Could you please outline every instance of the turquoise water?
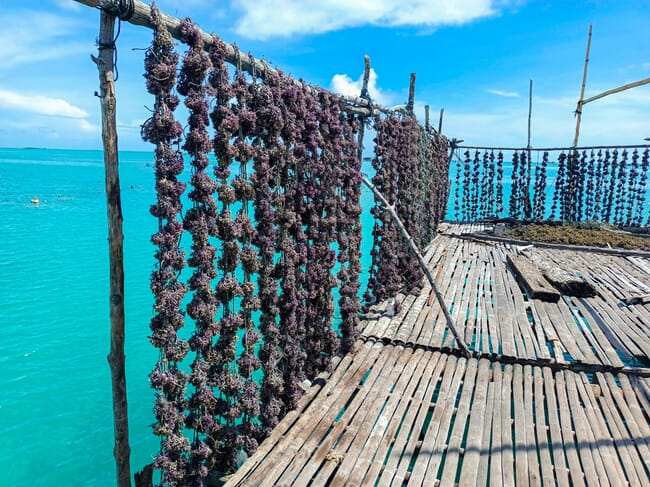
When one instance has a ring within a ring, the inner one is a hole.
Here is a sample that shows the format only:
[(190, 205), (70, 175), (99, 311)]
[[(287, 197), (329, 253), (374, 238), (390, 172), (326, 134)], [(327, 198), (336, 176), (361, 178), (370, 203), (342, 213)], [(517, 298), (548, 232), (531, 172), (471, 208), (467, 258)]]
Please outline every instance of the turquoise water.
[[(0, 486), (115, 486), (110, 373), (106, 359), (109, 347), (107, 226), (102, 152), (0, 148), (0, 361)], [(128, 392), (132, 472), (141, 469), (157, 451), (157, 440), (151, 433), (153, 396), (147, 377), (158, 355), (148, 341), (152, 302), (148, 277), (153, 266), (153, 248), (149, 240), (157, 225), (148, 210), (154, 200), (152, 154), (144, 152), (120, 152), (120, 166), (124, 228), (127, 386)], [(362, 196), (364, 241), (363, 266), (368, 270), (372, 196), (365, 190)], [(29, 202), (35, 197), (40, 200), (38, 206)]]

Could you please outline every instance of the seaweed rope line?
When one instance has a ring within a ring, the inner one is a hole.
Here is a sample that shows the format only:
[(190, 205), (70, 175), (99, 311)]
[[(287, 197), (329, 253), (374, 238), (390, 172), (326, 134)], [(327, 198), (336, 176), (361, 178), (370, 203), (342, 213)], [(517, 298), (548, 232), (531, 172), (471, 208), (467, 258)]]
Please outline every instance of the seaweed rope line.
[(105, 6), (98, 6), (97, 8), (105, 12), (118, 18), (117, 32), (113, 40), (108, 43), (97, 41), (98, 50), (113, 49), (114, 53), (113, 59), (114, 81), (115, 83), (119, 77), (119, 73), (117, 65), (117, 53), (116, 42), (119, 37), (121, 30), (121, 20), (128, 21), (133, 17), (135, 10), (134, 0), (113, 0), (111, 3)]

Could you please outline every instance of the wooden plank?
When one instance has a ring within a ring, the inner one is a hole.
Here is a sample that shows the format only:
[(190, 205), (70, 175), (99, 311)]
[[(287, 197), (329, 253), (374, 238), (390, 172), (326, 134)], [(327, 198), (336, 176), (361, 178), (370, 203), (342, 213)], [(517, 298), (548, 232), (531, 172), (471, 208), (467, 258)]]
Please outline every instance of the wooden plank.
[[(350, 485), (360, 485), (364, 482), (374, 485), (380, 470), (380, 466), (384, 459), (389, 445), (393, 439), (395, 431), (421, 384), (428, 382), (428, 378), (437, 368), (439, 354), (426, 353), (425, 357), (418, 357), (416, 352), (413, 356), (412, 361), (417, 361), (415, 372), (411, 373), (406, 388), (395, 388), (381, 415), (376, 421), (366, 442), (362, 447), (357, 461), (352, 464), (351, 472), (346, 482)], [(374, 458), (381, 459), (374, 471), (370, 470)]]
[(542, 376), (542, 369), (539, 367), (534, 367), (532, 371), (534, 386), (534, 396), (531, 394), (531, 399), (534, 404), (535, 417), (534, 421), (535, 437), (539, 458), (539, 466), (541, 473), (541, 479), (545, 487), (555, 486), (555, 484), (552, 461), (549, 446), (549, 436), (548, 432), (549, 428), (546, 424), (546, 416), (545, 409), (546, 399), (544, 395), (544, 380)]
[[(340, 381), (328, 381), (322, 392), (330, 399), (326, 408), (310, 408), (301, 415), (294, 426), (290, 429), (283, 439), (283, 448), (276, 447), (264, 461), (264, 468), (258, 469), (249, 476), (248, 482), (253, 486), (269, 479), (276, 479), (284, 470), (300, 450), (311, 433), (327, 430), (341, 410), (339, 399), (343, 397), (349, 397), (361, 380), (384, 350), (383, 343), (379, 343), (367, 344), (370, 348), (369, 353), (354, 362), (354, 366), (349, 368)], [(341, 404), (345, 404), (345, 400), (341, 400)]]
[[(444, 485), (452, 485), (455, 481), (457, 473), (459, 460), (461, 455), (461, 448), (472, 398), (477, 371), (478, 361), (472, 358), (468, 362), (466, 370), (461, 394), (454, 419), (454, 423), (447, 444), (446, 454), (444, 462), (441, 466), (442, 471), (440, 484)], [(434, 487), (437, 476), (441, 470), (430, 468), (434, 465), (430, 463), (422, 483), (423, 486), (427, 486)], [(482, 366), (486, 376), (486, 366)]]
[[(305, 440), (294, 459), (286, 465), (286, 471), (278, 478), (282, 482), (293, 483), (294, 477), (305, 468), (310, 471), (316, 468), (323, 462), (332, 449), (338, 448), (336, 444), (343, 433), (345, 433), (348, 425), (353, 419), (365, 414), (366, 408), (370, 404), (366, 400), (370, 396), (374, 398), (381, 390), (382, 372), (386, 371), (390, 373), (396, 365), (401, 366), (406, 357), (403, 353), (403, 346), (394, 346), (389, 344), (384, 347), (376, 362), (372, 367), (363, 384), (356, 386), (360, 383), (349, 382), (346, 388), (345, 400), (338, 402), (338, 407), (332, 407), (325, 420), (320, 421), (317, 428), (313, 430)], [(306, 462), (313, 454), (313, 460), (305, 467)], [(344, 454), (347, 449), (343, 448), (336, 454)], [(287, 462), (284, 455), (279, 463)], [(345, 411), (341, 413), (343, 405), (347, 405)]]
[[(495, 419), (495, 398), (500, 392), (500, 388), (495, 387), (494, 376), (497, 370), (500, 372), (500, 364), (491, 364), (490, 375), (487, 382), (487, 396), (485, 410), (483, 416), (483, 431), (480, 449), (480, 457), (475, 485), (488, 486), (488, 473), (492, 461), (492, 457), (494, 452), (492, 446), (492, 435), (493, 423)], [(472, 409), (472, 413), (477, 414), (479, 412)], [(499, 457), (499, 470), (500, 468), (500, 455)], [(493, 470), (490, 475), (495, 475)], [(465, 466), (466, 457), (463, 462)]]
[(537, 453), (538, 447), (536, 440), (535, 429), (534, 404), (533, 370), (530, 365), (526, 365), (523, 369), (524, 395), (524, 414), (526, 441), (526, 447), (528, 450), (527, 461), (528, 459), (528, 477), (530, 486), (541, 486), (541, 482), (540, 467)]
[(528, 459), (530, 446), (526, 436), (527, 431), (525, 426), (524, 393), (522, 366), (516, 363), (514, 366), (512, 386), (514, 405), (514, 444), (516, 485), (528, 485), (529, 481), (529, 464)]
[(503, 475), (503, 486), (515, 486), (515, 466), (513, 446), (513, 420), (511, 414), (513, 399), (512, 395), (513, 381), (513, 368), (511, 364), (506, 364), (504, 368), (501, 395), (501, 418), (502, 426), (501, 430), (502, 458), (501, 470)]
[[(427, 471), (432, 472), (434, 481), (438, 470), (446, 444), (448, 432), (452, 417), (455, 411), (456, 398), (462, 379), (466, 372), (467, 360), (463, 358), (459, 359), (454, 363), (453, 358), (449, 358), (448, 365), (454, 364), (453, 377), (450, 384), (443, 380), (443, 385), (447, 386), (446, 390), (441, 389), (427, 429), (424, 433), (420, 452), (427, 452), (430, 456), (419, 455), (409, 479), (416, 484), (423, 482)], [(404, 465), (403, 469), (399, 468), (391, 484), (393, 486), (401, 486), (408, 466)]]
[[(624, 467), (627, 480), (630, 485), (644, 485), (640, 478), (645, 478), (646, 474), (642, 466), (642, 461), (636, 448), (631, 444), (633, 440), (616, 408), (607, 384), (602, 373), (596, 373), (600, 391), (599, 402), (609, 429), (612, 432), (613, 440)], [(637, 466), (641, 467), (637, 470)]]
[[(409, 460), (410, 456), (407, 451), (414, 452), (417, 439), (417, 432), (414, 436), (410, 433), (420, 431), (425, 415), (419, 413), (422, 408), (428, 409), (435, 389), (446, 366), (448, 355), (442, 355), (438, 352), (434, 352), (431, 356), (424, 379), (415, 390), (412, 398), (400, 416), (397, 412), (386, 433), (378, 450), (384, 452), (384, 455), (376, 455), (363, 483), (374, 486), (373, 480), (378, 478), (385, 484), (391, 481), (398, 461), (404, 456)], [(431, 370), (435, 362), (435, 369)]]
[[(542, 371), (544, 382), (544, 388), (546, 399), (546, 409), (548, 416), (548, 422), (554, 473), (555, 479), (559, 486), (569, 486), (569, 481), (568, 470), (565, 458), (565, 452), (563, 434), (558, 413), (558, 403), (556, 399), (554, 377), (550, 368), (544, 367)], [(571, 448), (571, 446), (568, 442), (566, 447)]]
[(557, 302), (560, 298), (560, 294), (544, 277), (534, 264), (527, 258), (520, 255), (508, 254), (506, 257), (508, 263), (516, 275), (519, 281), (523, 284), (531, 298), (536, 298), (548, 302)]
[[(468, 411), (471, 410), (464, 450), (462, 456), (463, 462), (459, 482), (459, 486), (472, 486), (477, 484), (479, 469), (477, 469), (482, 456), (484, 429), (489, 430), (489, 425), (485, 426), (490, 364), (488, 360), (482, 359), (478, 365), (478, 374), (476, 378), (476, 385), (471, 403), (467, 402)], [(459, 426), (461, 440), (465, 430), (464, 421)], [(453, 448), (454, 433), (449, 444)], [(457, 423), (462, 422), (457, 413), (456, 419)], [(466, 380), (464, 387), (469, 387)], [(455, 473), (452, 478), (455, 482)], [(487, 467), (485, 476), (487, 479)], [(449, 450), (447, 460), (449, 460)]]
[(493, 366), (493, 383), (494, 395), (493, 416), (491, 436), (491, 448), (489, 452), (490, 464), (490, 486), (499, 487), (506, 484), (502, 472), (502, 431), (503, 427), (502, 420), (502, 365), (496, 362)]
[[(357, 412), (344, 428), (341, 435), (336, 435), (338, 439), (335, 445), (335, 451), (343, 456), (342, 462), (336, 466), (335, 462), (330, 462), (322, 467), (312, 485), (317, 486), (326, 484), (335, 487), (345, 484), (357, 464), (362, 450), (371, 448), (367, 443), (371, 433), (378, 424), (385, 427), (389, 418), (381, 419), (381, 412), (385, 411), (390, 414), (394, 413), (395, 403), (390, 398), (400, 399), (407, 385), (413, 377), (413, 372), (418, 364), (422, 363), (421, 358), (424, 352), (421, 348), (414, 351), (409, 348), (395, 347), (399, 352), (398, 359), (393, 367), (388, 370), (384, 369), (381, 375), (369, 390), (363, 399)], [(300, 475), (291, 483), (299, 485), (308, 483), (314, 473), (304, 468)], [(329, 452), (325, 449), (324, 456)], [(334, 476), (330, 475), (335, 469)]]
[(602, 483), (608, 483), (606, 479), (602, 477), (602, 464), (599, 457), (594, 456), (595, 452), (593, 449), (593, 441), (588, 436), (589, 426), (588, 421), (584, 414), (573, 379), (572, 372), (559, 372), (556, 376), (556, 382), (561, 374), (565, 382), (571, 418), (574, 425), (577, 448), (581, 462), (587, 485), (602, 485)]
[[(434, 441), (437, 431), (433, 429), (424, 431), (424, 424), (429, 414), (434, 391), (437, 383), (430, 382), (425, 395), (414, 419), (410, 410), (407, 424), (413, 424), (412, 428), (401, 428), (393, 446), (392, 450), (386, 462), (386, 466), (382, 474), (382, 484), (389, 485), (401, 486), (407, 472), (411, 458), (417, 454), (420, 437)], [(440, 362), (444, 364), (444, 372), (434, 410), (442, 410), (451, 388), (460, 383), (460, 379), (464, 371), (462, 367), (456, 367), (456, 357), (443, 355)], [(422, 456), (416, 465), (428, 462), (428, 457)]]
[(588, 435), (592, 444), (592, 450), (594, 454), (594, 458), (599, 458), (603, 465), (602, 476), (606, 477), (609, 483), (614, 486), (623, 485), (625, 482), (625, 475), (621, 468), (620, 462), (614, 446), (613, 439), (603, 419), (603, 414), (594, 396), (594, 389), (584, 373), (572, 374), (589, 426)]
[(596, 483), (592, 483), (594, 470), (593, 464), (589, 472), (589, 477), (585, 478), (582, 467), (579, 455), (579, 451), (575, 433), (573, 430), (571, 409), (567, 397), (567, 387), (564, 378), (563, 372), (559, 371), (554, 375), (561, 429), (562, 430), (563, 446), (567, 461), (570, 477), (571, 484), (576, 487), (585, 485), (586, 480), (589, 485), (597, 485)]
[(494, 259), (493, 290), (495, 291), (493, 295), (494, 302), (494, 306), (497, 312), (497, 321), (500, 326), (500, 335), (501, 341), (500, 354), (511, 357), (516, 356), (516, 347), (514, 337), (514, 318), (509, 301), (505, 292), (505, 283), (504, 276), (505, 268), (496, 254)]

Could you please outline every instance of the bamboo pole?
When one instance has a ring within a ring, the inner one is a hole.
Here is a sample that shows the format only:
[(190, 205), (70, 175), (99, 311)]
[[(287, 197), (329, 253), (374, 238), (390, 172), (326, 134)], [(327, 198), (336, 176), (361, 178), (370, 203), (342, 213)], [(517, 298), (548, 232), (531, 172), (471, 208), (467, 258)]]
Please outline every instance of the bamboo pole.
[[(233, 65), (241, 66), (242, 70), (263, 79), (268, 74), (278, 72), (266, 62), (255, 58), (249, 54), (241, 52), (237, 46), (224, 42), (226, 57), (226, 61)], [(407, 109), (403, 105), (390, 108), (377, 105), (370, 106), (369, 101), (360, 97), (337, 95), (341, 101), (341, 109), (347, 112), (365, 115), (377, 115), (381, 113), (403, 112)], [(151, 20), (151, 7), (139, 0), (134, 0), (134, 11), (132, 16), (128, 21), (129, 23), (153, 29), (153, 24)], [(181, 40), (180, 28), (181, 20), (161, 12), (160, 17), (162, 24), (174, 38)], [(114, 8), (115, 0), (73, 0), (84, 5), (102, 9)], [(214, 36), (202, 31), (200, 31), (206, 50), (213, 42)], [(298, 80), (293, 80), (297, 85), (303, 86)]]
[(583, 101), (583, 105), (597, 100), (607, 96), (621, 92), (626, 90), (644, 85), (650, 83), (650, 78), (645, 79), (623, 85), (613, 89), (607, 90), (599, 94), (593, 96)]
[(438, 133), (441, 134), (442, 134), (442, 129), (444, 110), (444, 106), (440, 111), (439, 121), (438, 128)]
[(588, 38), (584, 67), (580, 98), (577, 104), (576, 113), (577, 120), (576, 121), (576, 126), (574, 138), (572, 146), (575, 148), (578, 143), (581, 120), (582, 109), (584, 102), (584, 95), (586, 83), (588, 68), (589, 57), (591, 41), (592, 37), (592, 26), (590, 23)]
[(526, 178), (525, 192), (524, 197), (525, 197), (524, 206), (524, 216), (527, 218), (531, 218), (532, 214), (532, 207), (530, 199), (530, 187), (531, 177), (532, 159), (531, 136), (532, 106), (533, 81), (532, 78), (529, 82), (529, 107), (528, 114), (527, 137), (527, 150), (528, 162)]
[(434, 291), (445, 316), (447, 324), (447, 328), (451, 331), (463, 355), (470, 359), (472, 354), (467, 347), (456, 327), (452, 317), (447, 307), (443, 297), (425, 261), (412, 238), (408, 233), (395, 210), (384, 197), (365, 176), (362, 176), (362, 182), (372, 191), (376, 198), (380, 200), (384, 207), (389, 213), (393, 221), (396, 225), (411, 251), (415, 254), (419, 264)]
[(100, 16), (99, 53), (98, 58), (93, 58), (97, 65), (99, 73), (102, 120), (102, 137), (103, 138), (109, 242), (110, 280), (109, 300), (111, 328), (110, 333), (110, 349), (108, 360), (111, 369), (114, 429), (114, 455), (117, 472), (117, 486), (122, 487), (130, 487), (130, 455), (124, 345), (125, 338), (123, 244), (122, 216), (118, 160), (118, 150), (116, 126), (116, 103), (113, 71), (114, 67), (114, 35), (115, 17), (102, 11)]

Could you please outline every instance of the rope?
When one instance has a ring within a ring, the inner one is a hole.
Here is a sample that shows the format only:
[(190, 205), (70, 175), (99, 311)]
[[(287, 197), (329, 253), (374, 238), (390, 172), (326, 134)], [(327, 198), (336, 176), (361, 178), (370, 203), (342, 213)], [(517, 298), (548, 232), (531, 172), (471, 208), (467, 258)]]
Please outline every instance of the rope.
[(129, 21), (133, 16), (135, 11), (135, 7), (134, 0), (112, 0), (110, 3), (104, 6), (99, 6), (98, 8), (124, 21)]

